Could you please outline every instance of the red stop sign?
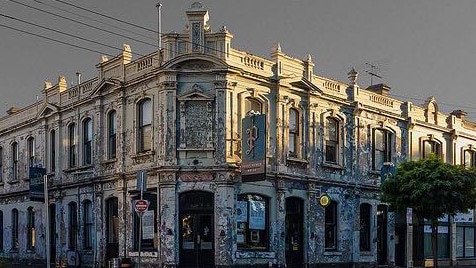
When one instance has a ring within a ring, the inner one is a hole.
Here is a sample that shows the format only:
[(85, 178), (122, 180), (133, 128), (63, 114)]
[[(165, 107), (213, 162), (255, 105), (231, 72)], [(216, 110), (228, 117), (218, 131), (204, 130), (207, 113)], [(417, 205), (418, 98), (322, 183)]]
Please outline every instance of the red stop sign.
[(139, 199), (134, 201), (134, 208), (137, 213), (143, 212), (147, 210), (149, 205), (149, 202), (147, 200)]

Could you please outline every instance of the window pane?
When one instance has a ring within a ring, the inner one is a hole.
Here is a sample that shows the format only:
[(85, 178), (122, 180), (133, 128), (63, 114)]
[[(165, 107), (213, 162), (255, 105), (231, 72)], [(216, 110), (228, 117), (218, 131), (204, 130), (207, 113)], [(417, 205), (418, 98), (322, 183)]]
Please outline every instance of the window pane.
[(457, 227), (456, 230), (456, 257), (464, 257), (464, 251), (465, 247), (464, 240), (464, 227)]
[(328, 141), (326, 145), (325, 151), (326, 157), (326, 161), (328, 162), (337, 163), (337, 152), (336, 143), (334, 142)]
[(470, 227), (466, 227), (468, 228), (465, 228), (465, 239), (464, 243), (465, 249), (465, 257), (473, 257), (475, 256), (474, 251), (475, 250), (474, 245), (474, 228)]
[(268, 199), (260, 195), (254, 194), (243, 194), (238, 197), (237, 208), (242, 214), (238, 220), (237, 227), (237, 237), (238, 249), (267, 250), (269, 245), (268, 239), (269, 231), (269, 225), (268, 221), (269, 209)]
[(149, 100), (145, 100), (141, 103), (140, 108), (140, 125), (142, 126), (151, 124), (152, 120), (151, 107), (151, 101)]
[(251, 98), (246, 98), (245, 101), (245, 114), (246, 114), (251, 111), (253, 111), (257, 112), (262, 113), (261, 104), (260, 102), (255, 99)]
[(325, 209), (325, 249), (328, 250), (333, 250), (337, 249), (337, 203), (331, 200), (331, 204)]

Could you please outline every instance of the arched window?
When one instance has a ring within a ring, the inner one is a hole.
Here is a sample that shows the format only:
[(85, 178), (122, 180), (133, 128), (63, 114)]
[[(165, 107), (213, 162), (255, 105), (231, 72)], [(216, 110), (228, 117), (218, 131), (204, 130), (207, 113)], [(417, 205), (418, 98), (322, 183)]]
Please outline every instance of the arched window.
[(107, 139), (108, 139), (107, 143), (107, 147), (108, 159), (112, 159), (116, 158), (116, 134), (117, 130), (116, 121), (116, 112), (115, 110), (108, 112), (107, 119), (107, 134), (108, 132)]
[(360, 250), (363, 251), (370, 251), (371, 249), (371, 242), (370, 244), (371, 238), (371, 205), (365, 203), (360, 205)]
[(289, 112), (289, 156), (294, 157), (298, 157), (299, 147), (300, 136), (299, 113), (296, 109), (291, 108)]
[(76, 127), (74, 123), (73, 123), (68, 126), (68, 148), (69, 160), (68, 158), (69, 164), (69, 168), (73, 168), (76, 167)]
[(49, 149), (50, 155), (49, 159), (50, 161), (50, 172), (55, 172), (56, 166), (56, 137), (55, 130), (52, 130), (50, 133), (50, 151)]
[(32, 206), (27, 209), (27, 249), (30, 250), (34, 250), (35, 248), (35, 212)]
[(83, 232), (83, 248), (86, 250), (90, 250), (92, 249), (93, 241), (93, 211), (92, 204), (90, 200), (85, 200), (83, 203), (83, 227), (84, 225)]
[(92, 162), (92, 147), (93, 131), (92, 120), (91, 118), (87, 118), (87, 119), (83, 121), (83, 165), (90, 165)]
[(333, 251), (337, 250), (337, 204), (335, 201), (331, 201), (329, 205), (325, 208), (325, 250), (328, 251)]
[(138, 152), (146, 152), (152, 150), (152, 105), (150, 99), (143, 99), (138, 105)]
[(18, 180), (19, 163), (18, 162), (18, 144), (17, 142), (13, 142), (11, 145), (12, 165), (12, 180), (14, 181)]
[(269, 247), (269, 200), (267, 197), (257, 194), (242, 194), (238, 196), (237, 209), (240, 213), (237, 219), (237, 239), (238, 249), (242, 249), (267, 250)]
[(392, 134), (390, 131), (383, 129), (373, 129), (373, 142), (372, 151), (373, 159), (372, 164), (373, 170), (380, 170), (385, 162), (391, 162), (391, 155)]
[(339, 164), (340, 144), (339, 146), (340, 134), (339, 128), (340, 126), (339, 122), (336, 118), (330, 117), (326, 117), (326, 123), (324, 132), (325, 154), (325, 162), (335, 164)]
[(465, 167), (469, 168), (470, 167), (476, 167), (476, 151), (471, 149), (468, 149), (464, 150), (464, 157), (463, 162)]
[(261, 114), (262, 112), (262, 106), (261, 102), (256, 99), (248, 97), (245, 100), (245, 107), (244, 112), (245, 110), (245, 115), (249, 113), (250, 111), (257, 112)]
[(29, 137), (27, 140), (28, 159), (28, 165), (29, 167), (33, 167), (35, 163), (35, 148), (34, 139), (33, 137)]
[(428, 139), (423, 141), (423, 158), (427, 158), (430, 154), (434, 154), (438, 156), (441, 156), (441, 144), (435, 140), (431, 139)]
[(19, 222), (18, 215), (19, 217), (18, 210), (16, 209), (12, 209), (11, 214), (11, 250), (15, 250), (14, 251), (18, 250), (19, 244), (19, 239), (18, 241), (19, 235)]
[(77, 206), (76, 202), (70, 202), (68, 205), (68, 248), (71, 249), (76, 249), (77, 245), (78, 225), (78, 217)]

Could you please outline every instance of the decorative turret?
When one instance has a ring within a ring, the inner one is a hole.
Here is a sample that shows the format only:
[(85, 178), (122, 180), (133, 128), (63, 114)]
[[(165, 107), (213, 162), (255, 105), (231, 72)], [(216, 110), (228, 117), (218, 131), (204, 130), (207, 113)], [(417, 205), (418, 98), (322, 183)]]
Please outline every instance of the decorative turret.
[(189, 32), (192, 52), (203, 52), (204, 47), (205, 43), (205, 36), (204, 38), (205, 32), (210, 32), (210, 26), (208, 25), (209, 17), (208, 12), (203, 6), (200, 2), (194, 2), (189, 10), (185, 11), (188, 19), (188, 23), (187, 28), (189, 28)]

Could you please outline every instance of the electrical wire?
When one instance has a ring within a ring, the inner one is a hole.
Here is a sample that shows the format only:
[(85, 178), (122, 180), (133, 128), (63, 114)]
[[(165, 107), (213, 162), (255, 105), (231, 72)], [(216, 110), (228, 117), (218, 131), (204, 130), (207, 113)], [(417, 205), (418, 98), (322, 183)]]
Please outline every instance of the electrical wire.
[(159, 33), (157, 31), (141, 26), (140, 25), (125, 21), (108, 15), (101, 13), (85, 8), (79, 6), (60, 0), (52, 0), (58, 2), (59, 2), (63, 4), (71, 6), (81, 10), (89, 12), (112, 20), (119, 22), (142, 29), (148, 31), (155, 33)]
[(67, 33), (51, 28), (37, 24), (30, 22), (17, 18), (7, 15), (0, 13), (0, 16), (10, 19), (14, 20), (19, 21), (26, 24), (32, 25), (39, 28), (45, 29), (51, 31), (71, 37), (79, 39), (85, 41), (100, 45), (117, 50), (122, 51), (122, 49), (106, 44), (93, 40), (88, 39), (75, 35)]
[(106, 55), (111, 57), (115, 57), (116, 56), (96, 50), (81, 46), (73, 44), (59, 40), (51, 38), (37, 34), (23, 30), (13, 27), (6, 25), (0, 23), (0, 27), (2, 27), (20, 32), (31, 35), (41, 38), (46, 39), (51, 41), (60, 43), (66, 45), (74, 47), (80, 49), (86, 50), (92, 52), (101, 54)]
[(32, 6), (27, 4), (21, 3), (15, 0), (7, 0), (9, 1), (29, 8), (49, 14), (53, 16), (61, 18), (67, 20), (72, 21), (81, 25), (85, 26), (101, 31), (111, 34), (115, 35), (128, 39), (144, 44), (151, 46), (156, 47), (156, 45), (141, 40), (117, 33), (108, 30), (86, 23), (60, 15), (48, 11), (43, 9)]
[(119, 27), (113, 24), (108, 23), (104, 21), (99, 20), (92, 17), (88, 16), (81, 15), (57, 6), (48, 4), (42, 1), (38, 0), (32, 0), (34, 1), (41, 4), (49, 7), (55, 9), (57, 9), (63, 12), (77, 16), (80, 16), (94, 22), (101, 24), (120, 30), (124, 31), (128, 33), (137, 35), (150, 40), (155, 41), (155, 39), (147, 35), (142, 34), (131, 30)]

